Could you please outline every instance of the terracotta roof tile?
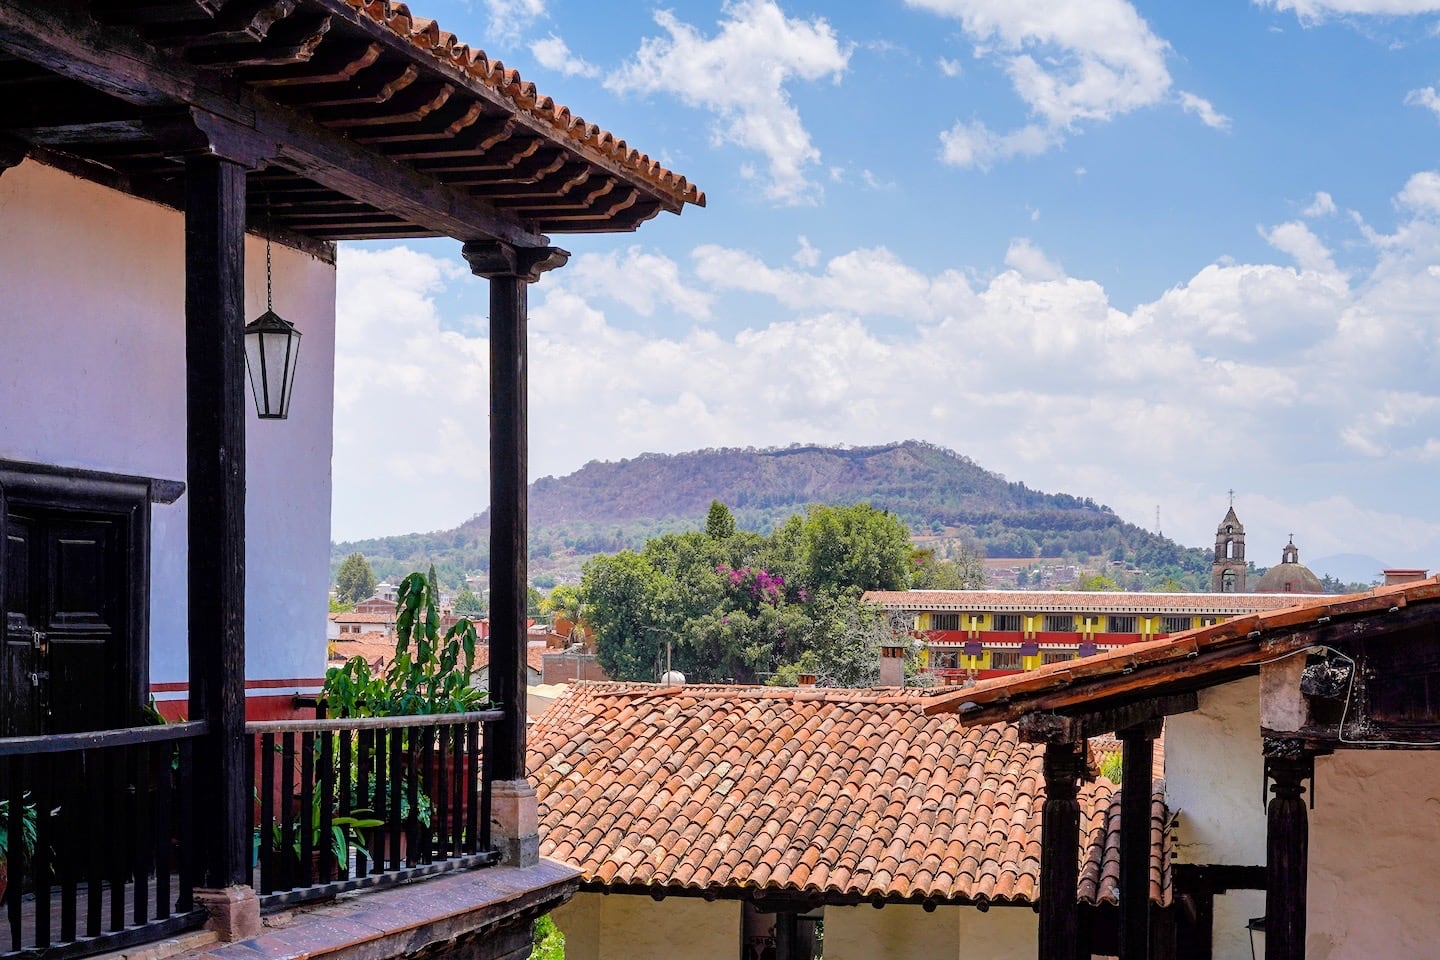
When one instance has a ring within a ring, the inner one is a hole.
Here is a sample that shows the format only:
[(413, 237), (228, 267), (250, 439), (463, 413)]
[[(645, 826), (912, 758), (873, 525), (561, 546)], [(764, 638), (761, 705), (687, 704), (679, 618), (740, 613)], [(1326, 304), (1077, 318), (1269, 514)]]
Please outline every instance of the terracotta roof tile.
[(509, 100), (514, 106), (550, 127), (556, 134), (572, 141), (582, 152), (597, 156), (628, 170), (678, 202), (705, 206), (706, 196), (684, 177), (669, 170), (607, 131), (576, 116), (566, 107), (539, 93), (532, 82), (523, 80), (517, 70), (505, 67), (502, 61), (490, 59), (485, 52), (460, 42), (455, 35), (440, 28), (435, 21), (414, 16), (407, 4), (388, 0), (344, 0), (349, 6), (370, 20), (406, 40), (416, 48)]
[[(704, 686), (670, 687), (605, 682), (575, 684), (534, 724), (528, 760), (539, 798), (542, 854), (575, 865), (587, 882), (707, 891), (741, 887), (828, 894), (841, 897), (1033, 902), (1038, 888), (1043, 781), (1041, 748), (1023, 742), (1011, 723), (966, 730), (953, 715), (926, 716), (923, 697), (909, 693)], [(1088, 901), (1114, 901), (1115, 888), (1106, 879), (1118, 863), (1119, 792), (1104, 780), (1082, 790), (1082, 813), (1089, 827), (1082, 842), (1082, 880), (1076, 894)], [(1166, 903), (1168, 879), (1162, 855), (1169, 833), (1157, 831), (1151, 893)], [(1156, 798), (1157, 824), (1164, 825), (1163, 802)]]

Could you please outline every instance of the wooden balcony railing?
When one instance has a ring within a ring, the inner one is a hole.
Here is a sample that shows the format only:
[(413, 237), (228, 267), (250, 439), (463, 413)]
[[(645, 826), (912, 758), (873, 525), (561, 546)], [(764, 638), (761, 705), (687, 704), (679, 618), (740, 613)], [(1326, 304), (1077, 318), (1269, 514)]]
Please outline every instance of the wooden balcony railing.
[(482, 745), (485, 728), (504, 717), (499, 709), (467, 713), (422, 716), (250, 722), (245, 726), (257, 758), (257, 876), (251, 878), (264, 906), (321, 898), (344, 891), (462, 868), (488, 865), (498, 860), (490, 841), (491, 782)]
[[(0, 800), (6, 801), (8, 815), (0, 825), (6, 836), (8, 887), (4, 901), (9, 938), (0, 938), (0, 958), (61, 958), (110, 951), (161, 938), (200, 923), (204, 913), (194, 908), (192, 793), (193, 746), (208, 730), (204, 721), (83, 733), (0, 739)], [(26, 831), (33, 824), (33, 852), (27, 852)]]

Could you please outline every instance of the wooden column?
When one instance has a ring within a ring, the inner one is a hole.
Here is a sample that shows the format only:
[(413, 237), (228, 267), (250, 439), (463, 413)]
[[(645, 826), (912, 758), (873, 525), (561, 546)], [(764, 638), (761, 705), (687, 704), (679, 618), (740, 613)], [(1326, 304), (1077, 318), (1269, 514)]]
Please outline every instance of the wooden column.
[(1267, 810), (1267, 885), (1266, 908), (1266, 960), (1303, 960), (1305, 953), (1308, 861), (1308, 818), (1305, 806), (1303, 781), (1314, 775), (1314, 756), (1294, 740), (1265, 738), (1266, 775), (1271, 781), (1272, 798)]
[(466, 243), (461, 251), (473, 273), (490, 281), (490, 474), (491, 478), (490, 629), (490, 694), (505, 711), (505, 719), (495, 725), (494, 737), (485, 746), (491, 753), (495, 781), (520, 781), (525, 779), (526, 604), (528, 583), (527, 523), (528, 451), (527, 416), (527, 284), (534, 282), (547, 270), (563, 265), (570, 254), (555, 248), (517, 248), (496, 240)]
[(245, 197), (246, 170), (237, 164), (209, 155), (186, 160), (185, 261), (188, 553), (189, 718), (206, 720), (211, 726), (206, 747), (194, 751), (197, 862), (199, 886), (215, 889), (246, 883), (251, 843), (251, 801), (247, 793), (249, 755), (245, 744), (245, 507), (246, 455), (243, 329)]
[(1078, 953), (1078, 873), (1079, 825), (1078, 782), (1084, 771), (1085, 761), (1082, 744), (1067, 742), (1052, 742), (1046, 745), (1044, 760), (1046, 797), (1043, 809), (1041, 859), (1039, 939), (1038, 960), (1076, 960)]
[(1119, 960), (1150, 960), (1149, 923), (1154, 741), (1161, 731), (1161, 721), (1149, 721), (1117, 732), (1122, 744), (1119, 903)]

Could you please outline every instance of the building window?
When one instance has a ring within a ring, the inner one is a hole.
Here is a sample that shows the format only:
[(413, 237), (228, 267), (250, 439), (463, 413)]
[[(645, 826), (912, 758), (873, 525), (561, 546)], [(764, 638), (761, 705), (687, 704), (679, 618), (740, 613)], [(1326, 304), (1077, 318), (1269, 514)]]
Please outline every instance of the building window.
[(1064, 662), (1073, 659), (1075, 655), (1075, 651), (1063, 650), (1047, 650), (1041, 652), (1041, 661), (1042, 665)]
[(1108, 617), (1108, 625), (1107, 632), (1112, 633), (1137, 633), (1137, 617), (1132, 615), (1112, 615)]
[(960, 622), (960, 615), (957, 613), (931, 613), (931, 625), (933, 630), (950, 631), (957, 631), (961, 629)]
[(1075, 628), (1074, 621), (1074, 615), (1066, 614), (1050, 614), (1043, 617), (1043, 631), (1048, 632), (1074, 632)]
[(1021, 653), (1017, 650), (990, 650), (990, 669), (997, 670), (1023, 670), (1023, 662)]
[(958, 652), (954, 650), (938, 650), (932, 649), (931, 654), (931, 667), (934, 669), (957, 669), (959, 665), (958, 662)]
[(1163, 632), (1172, 633), (1190, 630), (1192, 622), (1192, 617), (1185, 617), (1169, 616), (1163, 618), (1162, 622)]
[(1021, 616), (1018, 614), (996, 614), (992, 616), (993, 631), (1010, 632), (1020, 632), (1021, 628)]

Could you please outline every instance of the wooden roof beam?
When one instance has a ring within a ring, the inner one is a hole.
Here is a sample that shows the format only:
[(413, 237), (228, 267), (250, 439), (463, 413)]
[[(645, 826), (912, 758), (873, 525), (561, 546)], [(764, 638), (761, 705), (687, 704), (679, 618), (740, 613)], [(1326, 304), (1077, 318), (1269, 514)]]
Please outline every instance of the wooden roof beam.
[(340, 83), (319, 93), (299, 87), (285, 87), (276, 89), (272, 94), (277, 101), (308, 110), (349, 105), (385, 103), (419, 79), (419, 69), (412, 64), (381, 64), (362, 70), (359, 79)]
[(193, 47), (186, 54), (191, 63), (224, 68), (261, 65), (287, 65), (307, 62), (311, 59), (330, 29), (331, 19), (326, 15), (318, 17), (297, 17), (286, 21), (264, 41), (258, 44), (233, 44)]
[(490, 237), (524, 247), (549, 246), (546, 238), (491, 204), (390, 159), (292, 113), (275, 108), (253, 93), (233, 91), (233, 85), (210, 73), (164, 57), (122, 31), (100, 25), (77, 0), (56, 0), (42, 5), (21, 0), (0, 0), (0, 49), (136, 104), (190, 104), (215, 153), (228, 151), (254, 168), (271, 162), (391, 214), (408, 218), (425, 230), (466, 240)]
[(383, 50), (377, 42), (360, 45), (336, 42), (326, 44), (308, 61), (305, 69), (300, 70), (291, 65), (251, 68), (239, 71), (239, 78), (248, 85), (259, 88), (305, 86), (343, 82), (351, 79), (363, 69), (374, 64)]
[(1072, 743), (1130, 728), (1161, 721), (1168, 716), (1195, 711), (1198, 707), (1198, 696), (1194, 691), (1139, 700), (1130, 703), (1073, 713), (1032, 712), (1021, 715), (1016, 722), (1023, 740), (1034, 743)]

